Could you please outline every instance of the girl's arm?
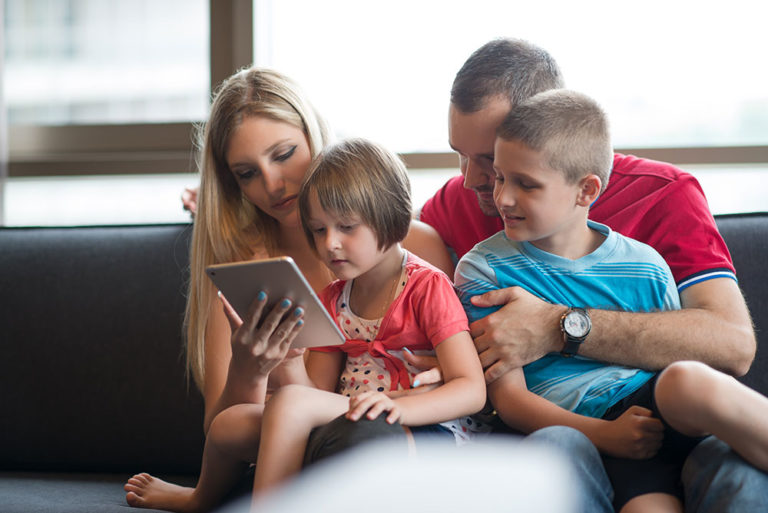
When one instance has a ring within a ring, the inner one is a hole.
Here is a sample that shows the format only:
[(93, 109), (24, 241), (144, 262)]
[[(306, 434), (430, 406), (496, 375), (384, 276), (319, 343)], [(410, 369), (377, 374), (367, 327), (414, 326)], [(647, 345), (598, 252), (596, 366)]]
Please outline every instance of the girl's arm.
[(437, 345), (436, 354), (443, 371), (444, 383), (432, 390), (418, 394), (411, 394), (391, 399), (382, 393), (372, 393), (362, 394), (351, 401), (348, 416), (351, 420), (356, 420), (367, 412), (368, 418), (375, 418), (383, 411), (391, 411), (386, 420), (390, 422), (398, 421), (403, 424), (415, 426), (433, 424), (475, 413), (484, 406), (486, 397), (484, 378), (477, 354), (468, 332), (463, 331), (449, 337)]
[(505, 424), (524, 433), (529, 433), (541, 428), (554, 425), (569, 426), (582, 432), (592, 441), (601, 453), (618, 457), (641, 459), (650, 457), (659, 449), (663, 435), (663, 425), (658, 419), (652, 418), (650, 410), (636, 406), (631, 407), (618, 418), (612, 421), (589, 417), (571, 412), (528, 390), (522, 368), (518, 368), (508, 372), (488, 386), (489, 397), (497, 412)]

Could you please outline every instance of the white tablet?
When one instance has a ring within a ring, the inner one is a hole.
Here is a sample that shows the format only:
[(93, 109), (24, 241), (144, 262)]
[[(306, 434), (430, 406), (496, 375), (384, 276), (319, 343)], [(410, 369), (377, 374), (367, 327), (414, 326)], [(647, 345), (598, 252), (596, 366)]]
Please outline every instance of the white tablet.
[(344, 343), (344, 336), (294, 262), (289, 256), (252, 261), (213, 265), (206, 268), (206, 272), (216, 286), (226, 298), (241, 318), (245, 317), (250, 306), (260, 291), (267, 292), (268, 298), (265, 313), (271, 311), (272, 307), (284, 298), (288, 298), (294, 303), (289, 313), (297, 306), (301, 306), (305, 312), (303, 317), (305, 324), (292, 343), (292, 347), (309, 347), (338, 345)]

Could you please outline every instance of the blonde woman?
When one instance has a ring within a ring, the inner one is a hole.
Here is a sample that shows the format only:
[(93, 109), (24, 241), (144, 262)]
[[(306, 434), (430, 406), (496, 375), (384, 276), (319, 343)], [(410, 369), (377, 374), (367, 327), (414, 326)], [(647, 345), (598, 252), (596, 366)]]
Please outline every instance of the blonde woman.
[[(329, 141), (328, 129), (296, 84), (278, 72), (252, 67), (234, 74), (221, 85), (214, 99), (208, 121), (203, 128), (200, 143), (200, 182), (192, 241), (190, 285), (185, 321), (187, 340), (187, 364), (190, 373), (204, 397), (206, 444), (197, 488), (182, 487), (143, 473), (132, 477), (125, 485), (126, 500), (131, 506), (179, 511), (204, 511), (213, 508), (241, 478), (249, 464), (256, 461), (267, 388), (291, 383), (304, 372), (301, 352), (287, 349), (303, 323), (301, 308), (292, 309), (289, 301), (283, 300), (270, 312), (265, 312), (266, 295), (256, 298), (247, 317), (241, 321), (226, 303), (219, 300), (203, 269), (210, 264), (286, 255), (292, 257), (316, 292), (329, 284), (333, 276), (312, 251), (300, 227), (296, 203), (299, 188), (312, 160)], [(438, 235), (424, 224), (413, 223), (406, 244), (412, 251), (451, 273), (453, 266)]]

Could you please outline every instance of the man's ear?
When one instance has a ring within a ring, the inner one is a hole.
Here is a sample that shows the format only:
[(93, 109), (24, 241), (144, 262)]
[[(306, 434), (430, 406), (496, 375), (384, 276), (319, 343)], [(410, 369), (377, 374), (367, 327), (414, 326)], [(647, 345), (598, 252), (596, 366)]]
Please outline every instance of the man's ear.
[(577, 199), (577, 204), (580, 206), (585, 206), (587, 207), (593, 203), (598, 197), (601, 191), (602, 185), (601, 179), (597, 175), (589, 174), (579, 180), (579, 193)]

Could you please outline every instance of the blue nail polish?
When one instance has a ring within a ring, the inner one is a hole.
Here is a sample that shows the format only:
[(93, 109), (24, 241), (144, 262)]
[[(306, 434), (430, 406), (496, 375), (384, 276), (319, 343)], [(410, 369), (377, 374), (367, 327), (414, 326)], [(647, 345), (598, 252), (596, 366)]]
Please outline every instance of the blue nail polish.
[(416, 387), (420, 386), (420, 379), (419, 381), (418, 379), (413, 381), (412, 388), (416, 388)]
[(257, 296), (257, 300), (260, 301), (264, 301), (266, 298), (266, 294), (264, 291), (260, 291), (258, 295)]
[(299, 327), (303, 326), (304, 324), (304, 323), (303, 319), (300, 319), (297, 323), (296, 325)]
[(297, 317), (298, 317), (304, 314), (304, 309), (300, 307), (299, 307), (294, 311), (294, 315)]
[(283, 299), (282, 303), (281, 301), (281, 306), (284, 308), (288, 308), (291, 304), (290, 300), (286, 299)]
[(412, 355), (413, 355), (412, 351), (407, 347), (403, 347), (403, 350)]

